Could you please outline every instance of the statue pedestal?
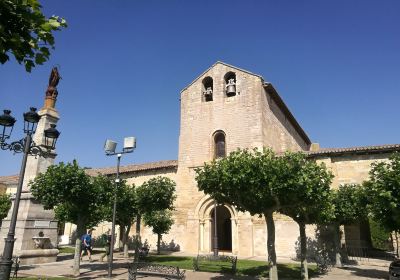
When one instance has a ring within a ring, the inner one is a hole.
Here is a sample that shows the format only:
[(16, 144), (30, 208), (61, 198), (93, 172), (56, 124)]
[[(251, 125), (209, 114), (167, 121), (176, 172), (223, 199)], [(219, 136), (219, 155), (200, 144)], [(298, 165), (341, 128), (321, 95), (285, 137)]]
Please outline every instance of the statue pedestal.
[[(58, 237), (57, 226), (57, 222), (54, 218), (54, 212), (51, 210), (44, 210), (43, 206), (34, 200), (30, 192), (23, 192), (21, 198), (16, 227), (14, 248), (13, 255), (20, 257), (21, 264), (28, 264), (50, 262), (55, 262), (58, 254), (57, 245)], [(2, 227), (0, 233), (0, 240), (4, 240), (6, 237), (8, 232), (11, 215), (11, 211), (10, 211), (7, 218), (3, 220)], [(33, 238), (43, 234), (49, 240), (44, 244), (43, 248), (38, 248)], [(0, 242), (0, 251), (2, 252), (4, 248), (4, 242)]]

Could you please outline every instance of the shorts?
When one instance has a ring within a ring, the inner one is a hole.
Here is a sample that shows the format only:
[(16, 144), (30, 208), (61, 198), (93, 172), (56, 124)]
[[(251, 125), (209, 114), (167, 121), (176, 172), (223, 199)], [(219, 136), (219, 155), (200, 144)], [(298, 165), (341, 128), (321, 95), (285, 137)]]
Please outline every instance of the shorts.
[(91, 254), (92, 251), (90, 246), (88, 246), (82, 245), (81, 250), (82, 252), (83, 250), (86, 254), (88, 250)]

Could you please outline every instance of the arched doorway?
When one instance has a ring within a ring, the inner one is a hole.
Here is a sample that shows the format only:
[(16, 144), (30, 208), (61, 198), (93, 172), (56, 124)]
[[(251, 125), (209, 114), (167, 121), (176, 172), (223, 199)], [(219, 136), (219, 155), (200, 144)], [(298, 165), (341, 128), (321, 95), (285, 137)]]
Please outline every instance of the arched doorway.
[(215, 223), (217, 228), (218, 250), (221, 251), (232, 252), (232, 234), (231, 215), (228, 209), (224, 205), (220, 205), (216, 207), (216, 223), (214, 219), (214, 209), (210, 212), (211, 224), (211, 251), (213, 248), (213, 239), (215, 235)]

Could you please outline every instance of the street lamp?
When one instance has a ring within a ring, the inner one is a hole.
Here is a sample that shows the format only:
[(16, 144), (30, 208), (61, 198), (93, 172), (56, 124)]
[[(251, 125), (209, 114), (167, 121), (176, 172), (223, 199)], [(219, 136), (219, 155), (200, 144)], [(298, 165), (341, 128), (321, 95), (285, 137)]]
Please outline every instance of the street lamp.
[(40, 119), (40, 117), (36, 111), (36, 108), (31, 107), (29, 111), (23, 114), (24, 120), (24, 129), (25, 137), (21, 140), (12, 142), (8, 144), (6, 140), (10, 138), (16, 120), (11, 115), (11, 110), (3, 110), (4, 114), (0, 116), (0, 148), (3, 150), (9, 150), (15, 153), (23, 153), (23, 158), (20, 171), (13, 209), (7, 236), (2, 257), (0, 261), (0, 280), (9, 280), (10, 278), (11, 267), (13, 262), (12, 260), (15, 238), (15, 230), (20, 200), (28, 155), (47, 157), (51, 154), (51, 150), (55, 149), (55, 144), (60, 134), (53, 123), (49, 129), (44, 130), (45, 139), (44, 140), (44, 145), (36, 145), (32, 140), (32, 136), (35, 132), (36, 126)]
[[(115, 141), (110, 140), (106, 140), (104, 147), (105, 152), (107, 156), (117, 155), (117, 169), (115, 182), (118, 188), (119, 181), (120, 183), (119, 173), (120, 161), (122, 154), (128, 153), (132, 153), (136, 146), (136, 141), (135, 137), (125, 137), (124, 140), (124, 146), (122, 152), (115, 152), (117, 144)], [(115, 231), (116, 215), (117, 193), (115, 189), (114, 191), (113, 213), (112, 220), (112, 230), (111, 235), (110, 254), (109, 259), (108, 278), (112, 278), (113, 255), (114, 244), (115, 240)]]

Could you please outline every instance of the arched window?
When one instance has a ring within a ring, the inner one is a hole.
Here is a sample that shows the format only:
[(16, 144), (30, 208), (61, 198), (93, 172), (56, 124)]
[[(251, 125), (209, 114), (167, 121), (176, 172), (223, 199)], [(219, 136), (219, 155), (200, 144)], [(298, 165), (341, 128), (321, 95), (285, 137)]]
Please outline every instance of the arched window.
[(224, 75), (225, 86), (225, 90), (226, 94), (228, 97), (237, 95), (236, 94), (236, 74), (233, 72), (229, 72)]
[(214, 134), (214, 157), (217, 158), (221, 158), (226, 156), (226, 147), (225, 134), (221, 131), (220, 131)]
[(203, 80), (202, 85), (203, 83), (203, 91), (204, 101), (208, 102), (213, 100), (213, 79), (210, 77), (205, 77)]

